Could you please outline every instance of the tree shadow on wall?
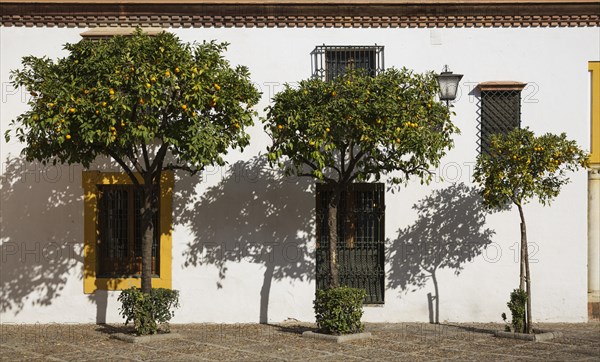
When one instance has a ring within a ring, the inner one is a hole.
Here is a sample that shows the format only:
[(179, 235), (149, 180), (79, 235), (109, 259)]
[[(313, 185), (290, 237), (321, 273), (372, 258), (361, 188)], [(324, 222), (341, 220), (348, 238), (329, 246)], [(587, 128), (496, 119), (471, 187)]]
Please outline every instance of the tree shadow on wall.
[(191, 199), (185, 209), (175, 211), (177, 222), (188, 225), (192, 233), (193, 240), (188, 244), (185, 252), (186, 266), (194, 266), (208, 264), (216, 266), (219, 272), (218, 288), (222, 288), (227, 274), (228, 263), (243, 261), (264, 265), (263, 283), (260, 292), (260, 307), (259, 322), (268, 324), (269, 298), (272, 281), (287, 278), (303, 281), (314, 278), (314, 251), (309, 246), (313, 231), (314, 198), (310, 179), (286, 177), (280, 173), (270, 169), (265, 156), (257, 156), (248, 161), (239, 161), (232, 165), (231, 170), (218, 185), (211, 187), (203, 194), (190, 195)]
[(487, 213), (482, 204), (481, 199), (475, 187), (468, 187), (463, 182), (443, 189), (436, 190), (413, 206), (417, 212), (418, 218), (414, 224), (398, 231), (398, 237), (391, 242), (391, 246), (388, 250), (388, 259), (391, 265), (388, 281), (388, 287), (413, 292), (425, 286), (429, 278), (433, 282), (435, 297), (428, 293), (429, 318), (431, 323), (439, 323), (439, 303), (440, 299), (438, 281), (436, 273), (439, 269), (453, 269), (455, 274), (459, 275), (465, 263), (474, 259), (492, 242), (491, 238), (496, 232), (485, 227)]
[[(132, 283), (129, 285), (117, 279), (96, 278), (96, 290), (92, 293), (88, 295), (88, 300), (96, 305), (96, 324), (105, 324), (107, 321), (107, 315), (109, 299), (109, 294), (115, 292), (119, 293), (123, 289), (127, 289), (138, 283)], [(180, 211), (185, 209), (189, 199), (194, 195), (196, 186), (201, 182), (201, 178), (197, 175), (191, 175), (186, 171), (175, 171), (174, 174), (175, 183), (174, 188), (178, 191), (161, 189), (161, 200), (165, 192), (173, 191), (172, 199), (173, 203), (173, 209), (172, 216), (175, 217)], [(89, 171), (125, 173), (124, 169), (111, 158), (98, 157), (89, 167)], [(89, 268), (89, 265), (84, 265), (84, 277), (96, 276), (96, 270)], [(160, 237), (172, 233), (172, 228), (161, 230)], [(167, 154), (166, 159), (166, 163), (171, 162), (173, 158), (172, 154)], [(150, 151), (150, 155), (155, 155), (158, 149), (155, 148)], [(129, 176), (125, 179), (129, 182)], [(94, 208), (98, 208), (97, 204)], [(96, 253), (100, 252), (96, 249)]]
[(78, 166), (56, 165), (44, 165), (25, 161), (22, 157), (8, 157), (3, 165), (2, 179), (0, 185), (0, 283), (1, 287), (0, 312), (19, 314), (27, 304), (45, 306), (51, 305), (54, 300), (60, 296), (70, 275), (77, 271), (76, 266), (82, 262), (82, 226), (74, 224), (82, 212), (80, 188), (80, 176), (82, 168)]

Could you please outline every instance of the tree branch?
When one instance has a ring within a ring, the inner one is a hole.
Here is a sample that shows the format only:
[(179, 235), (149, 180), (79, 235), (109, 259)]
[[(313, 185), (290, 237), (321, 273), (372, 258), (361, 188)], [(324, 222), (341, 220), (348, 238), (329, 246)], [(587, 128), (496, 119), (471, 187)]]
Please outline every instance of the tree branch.
[(133, 150), (131, 151), (130, 151), (127, 157), (128, 157), (130, 161), (133, 165), (135, 169), (138, 173), (142, 174), (144, 173), (144, 169), (141, 166), (138, 161), (137, 154), (135, 154)]
[[(320, 180), (322, 179), (310, 173), (297, 173), (297, 176), (306, 176), (310, 177)], [(323, 177), (323, 180), (327, 181), (329, 183), (336, 183), (336, 181), (335, 180), (328, 177)]]
[(130, 178), (133, 184), (137, 186), (140, 186), (139, 182), (137, 178), (129, 166), (114, 152), (109, 148), (105, 149), (109, 155), (123, 168)]
[(318, 169), (314, 163), (313, 163), (309, 160), (303, 156), (302, 155), (298, 155), (298, 157), (300, 160), (301, 161), (309, 166), (314, 170), (318, 170)]
[(340, 159), (341, 166), (341, 170), (340, 177), (345, 173), (345, 169), (346, 149), (346, 145), (342, 145), (342, 147), (340, 150), (340, 155), (341, 161)]
[[(358, 152), (354, 158), (350, 160), (350, 162), (346, 171), (346, 174), (344, 175), (341, 183), (344, 184), (348, 183), (351, 179), (353, 175), (352, 174), (354, 170), (354, 168), (361, 158), (365, 155), (365, 150), (360, 150), (362, 151)], [(356, 177), (355, 175), (354, 178)]]
[(144, 161), (146, 168), (146, 169), (150, 170), (151, 166), (151, 165), (148, 154), (146, 142), (143, 138), (141, 142), (142, 144), (142, 150)]
[(160, 146), (160, 147), (150, 167), (149, 171), (153, 173), (158, 170), (156, 169), (162, 167), (163, 162), (167, 151), (168, 149), (168, 144), (164, 143)]
[(181, 170), (189, 172), (192, 176), (199, 172), (200, 170), (197, 168), (192, 168), (188, 166), (180, 165), (168, 164), (163, 167), (163, 170)]

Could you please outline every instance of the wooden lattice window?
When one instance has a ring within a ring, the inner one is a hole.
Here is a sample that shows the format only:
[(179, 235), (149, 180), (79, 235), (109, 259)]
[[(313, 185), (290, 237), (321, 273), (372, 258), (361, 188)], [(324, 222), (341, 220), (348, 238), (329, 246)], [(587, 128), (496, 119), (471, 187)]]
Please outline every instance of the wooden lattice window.
[(514, 82), (487, 82), (479, 84), (479, 88), (481, 93), (480, 102), (480, 130), (479, 147), (480, 153), (489, 154), (491, 138), (493, 134), (505, 134), (520, 126), (521, 122), (521, 92), (526, 84)]
[[(128, 277), (141, 275), (142, 261), (142, 242), (143, 232), (141, 228), (141, 211), (142, 201), (141, 192), (132, 185), (98, 185), (98, 210), (97, 275), (101, 277)], [(153, 215), (154, 233), (152, 248), (152, 276), (159, 276), (160, 272), (159, 267), (160, 234), (158, 212)], [(160, 206), (157, 198), (156, 202), (157, 210)], [(159, 195), (158, 188), (155, 194)]]
[[(372, 304), (384, 304), (385, 279), (384, 266), (385, 258), (384, 251), (385, 237), (384, 233), (385, 209), (385, 189), (383, 183), (357, 183), (351, 185), (347, 191), (342, 193), (337, 215), (338, 240), (337, 244), (340, 285), (363, 289), (367, 292), (365, 303)], [(316, 275), (317, 289), (325, 289), (329, 276), (329, 228), (327, 220), (328, 210), (328, 202), (331, 195), (331, 186), (323, 184), (317, 184), (316, 202), (317, 226)]]

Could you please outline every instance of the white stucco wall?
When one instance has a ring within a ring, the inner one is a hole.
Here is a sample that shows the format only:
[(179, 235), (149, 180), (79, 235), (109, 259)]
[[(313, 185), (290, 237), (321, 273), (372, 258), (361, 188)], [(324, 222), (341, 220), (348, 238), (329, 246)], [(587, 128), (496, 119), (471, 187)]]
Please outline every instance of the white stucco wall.
[[(413, 226), (418, 216), (412, 206), (433, 192), (461, 182), (470, 185), (470, 172), (477, 154), (477, 99), (473, 90), (480, 81), (511, 80), (529, 83), (522, 93), (522, 124), (538, 132), (565, 132), (589, 150), (589, 87), (588, 60), (597, 60), (600, 53), (600, 33), (597, 28), (487, 29), (173, 29), (185, 41), (219, 40), (231, 43), (227, 55), (232, 63), (248, 65), (254, 82), (261, 88), (264, 97), (256, 109), (262, 111), (283, 83), (310, 77), (310, 53), (316, 45), (385, 45), (385, 66), (405, 67), (421, 72), (429, 70), (440, 71), (445, 63), (454, 71), (464, 74), (453, 119), (462, 132), (454, 138), (456, 145), (437, 171), (445, 179), (424, 187), (415, 181), (399, 192), (386, 194), (386, 236), (389, 246), (398, 245), (399, 230)], [(314, 198), (307, 180), (276, 180), (245, 166), (245, 178), (227, 168), (206, 170), (201, 181), (182, 174), (175, 187), (175, 221), (173, 237), (173, 288), (181, 290), (181, 305), (173, 322), (258, 322), (262, 317), (274, 322), (292, 318), (304, 321), (313, 321), (312, 302), (314, 294), (314, 229), (310, 218), (314, 212)], [(116, 292), (106, 292), (91, 296), (83, 294), (82, 269), (83, 208), (80, 166), (45, 167), (27, 163), (18, 156), (21, 146), (14, 139), (7, 144), (2, 136), (0, 154), (2, 180), (1, 201), (0, 320), (5, 323), (120, 321)], [(525, 206), (531, 251), (534, 321), (587, 321), (586, 172), (578, 172), (550, 208), (533, 203)], [(480, 231), (493, 230), (492, 243), (456, 276), (453, 270), (439, 270), (440, 321), (475, 322), (499, 321), (511, 291), (518, 285), (518, 265), (515, 254), (519, 235), (519, 219), (516, 210), (490, 215)], [(28, 55), (63, 57), (62, 43), (79, 41), (82, 29), (1, 28), (0, 32), (1, 118), (0, 130), (3, 135), (10, 121), (26, 109), (25, 94), (9, 85), (10, 70), (19, 67), (21, 57)], [(434, 291), (430, 280), (423, 286), (387, 288), (384, 307), (365, 307), (365, 322), (429, 321), (427, 294)], [(234, 262), (231, 256), (189, 265), (190, 246), (199, 242), (220, 245), (234, 254), (236, 242), (263, 245), (261, 251), (251, 250)], [(239, 161), (254, 162), (269, 140), (257, 119), (250, 146), (243, 152), (231, 152), (226, 158), (232, 166)], [(388, 282), (397, 283), (403, 274), (397, 258), (391, 258), (386, 266)], [(275, 246), (273, 254), (264, 245)]]

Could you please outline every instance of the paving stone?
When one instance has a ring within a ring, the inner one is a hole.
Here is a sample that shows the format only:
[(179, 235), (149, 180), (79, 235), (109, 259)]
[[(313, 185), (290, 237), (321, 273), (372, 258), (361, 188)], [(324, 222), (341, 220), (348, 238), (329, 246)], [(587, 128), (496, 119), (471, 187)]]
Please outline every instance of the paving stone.
[(251, 346), (251, 351), (262, 356), (268, 356), (276, 358), (296, 360), (297, 359), (315, 359), (327, 354), (327, 352), (320, 351), (308, 348), (298, 348), (288, 345), (284, 345), (272, 342), (257, 344)]
[(428, 346), (421, 343), (417, 343), (413, 341), (401, 340), (393, 340), (382, 338), (375, 337), (372, 339), (364, 342), (362, 345), (374, 348), (380, 348), (383, 342), (385, 344), (385, 348), (397, 353), (412, 353), (428, 349)]
[(415, 323), (385, 324), (367, 324), (366, 329), (374, 335), (371, 339), (338, 344), (300, 337), (303, 331), (314, 330), (314, 325), (309, 323), (290, 323), (279, 325), (241, 324), (233, 325), (197, 324), (171, 326), (173, 331), (180, 334), (182, 338), (165, 341), (158, 341), (140, 345), (109, 339), (110, 335), (128, 330), (118, 325), (2, 325), (0, 339), (0, 357), (11, 362), (20, 360), (111, 361), (165, 361), (284, 361), (349, 361), (370, 359), (383, 361), (388, 360), (434, 361), (451, 360), (471, 361), (490, 360), (495, 361), (514, 360), (537, 361), (565, 360), (574, 361), (600, 361), (600, 323), (566, 324), (540, 324), (535, 327), (545, 330), (560, 331), (565, 336), (546, 342), (532, 342), (494, 337), (487, 333), (476, 332), (487, 328), (498, 329), (502, 326), (498, 324), (431, 325)]
[(319, 361), (364, 361), (364, 358), (357, 357), (351, 356), (347, 356), (336, 354), (326, 354), (317, 358), (309, 358), (304, 360), (314, 362)]
[(339, 343), (346, 343), (351, 341), (372, 339), (372, 334), (369, 332), (365, 332), (357, 333), (342, 335), (334, 335), (321, 333), (317, 333), (312, 331), (307, 331), (302, 334), (303, 338), (310, 338), (324, 340)]
[(206, 346), (200, 353), (194, 354), (195, 356), (212, 360), (217, 360), (224, 361), (226, 360), (235, 361), (243, 359), (259, 360), (263, 357), (258, 353), (254, 353), (250, 351), (244, 351), (223, 346), (216, 347), (214, 346)]
[(25, 350), (21, 350), (9, 347), (5, 345), (0, 345), (0, 359), (4, 361), (4, 360), (8, 361), (21, 360), (27, 360), (36, 358), (40, 354), (35, 353), (35, 354)]

